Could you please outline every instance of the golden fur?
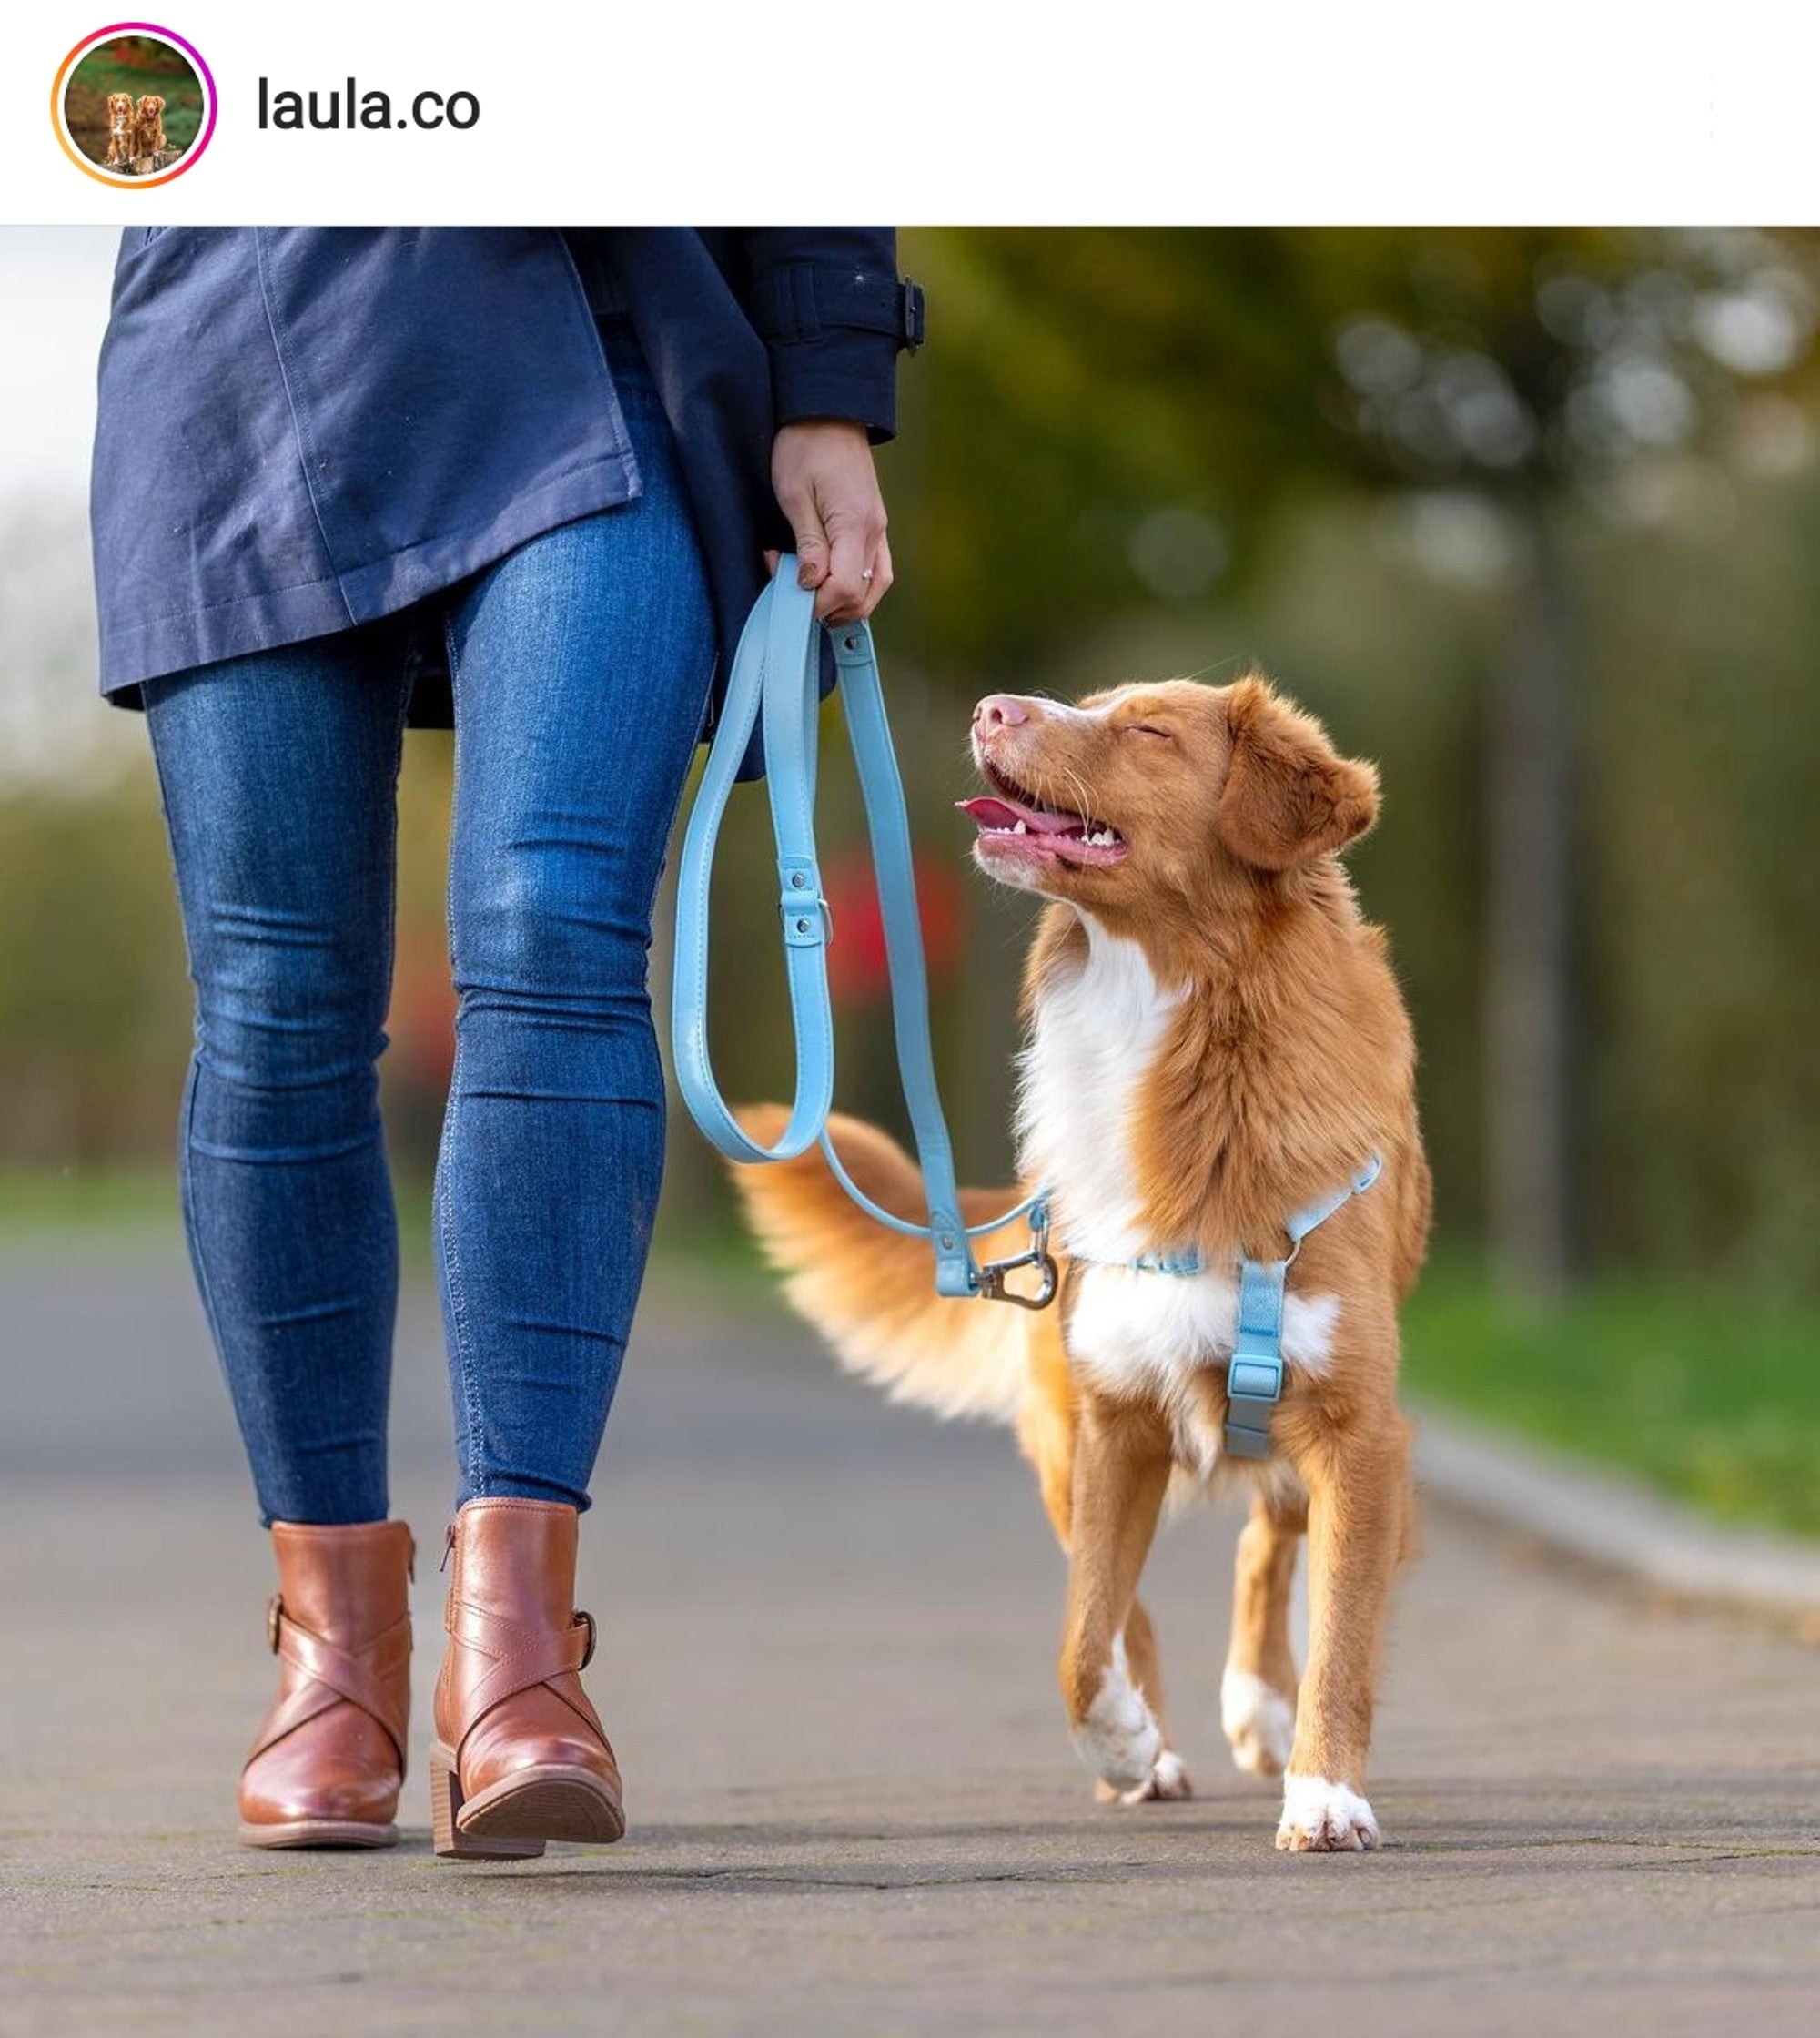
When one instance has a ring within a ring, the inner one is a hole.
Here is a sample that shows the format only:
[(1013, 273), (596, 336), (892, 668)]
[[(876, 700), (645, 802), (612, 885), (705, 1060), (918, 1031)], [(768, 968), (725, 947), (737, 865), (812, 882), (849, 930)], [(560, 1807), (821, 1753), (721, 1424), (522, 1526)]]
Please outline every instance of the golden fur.
[(164, 128), (162, 117), (167, 103), (164, 97), (157, 95), (146, 95), (138, 99), (136, 112), (139, 155), (155, 155), (167, 152), (169, 147)]
[[(1139, 953), (1157, 990), (1157, 1026), (1122, 1122), (1144, 1250), (1198, 1248), (1208, 1267), (1283, 1253), (1282, 1219), (1380, 1153), (1381, 1179), (1309, 1236), (1290, 1274), (1291, 1296), (1335, 1298), (1330, 1347), (1319, 1365), (1291, 1364), (1272, 1426), (1273, 1459), (1255, 1469), (1252, 1516), (1239, 1540), (1228, 1679), (1236, 1703), (1295, 1717), (1279, 1844), (1298, 1850), (1372, 1846), (1378, 1830), (1362, 1794), (1383, 1605), (1411, 1530), (1407, 1425), (1397, 1406), (1398, 1305), (1421, 1266), (1431, 1191), (1415, 1112), (1413, 1039), (1380, 930), (1363, 921), (1338, 854), (1373, 824), (1379, 792), (1371, 767), (1337, 755), (1319, 725), (1254, 677), (1220, 689), (1182, 682), (1120, 688), (1078, 705), (995, 695), (975, 712), (975, 755), (993, 793), (980, 807), (1031, 816), (1032, 830), (982, 832), (976, 857), (996, 877), (1048, 898), (1026, 967), (1023, 1010), (1037, 1041), (1088, 966), (1092, 939)], [(1168, 1749), (1154, 1633), (1135, 1591), (1171, 1478), (1206, 1476), (1186, 1436), (1217, 1437), (1225, 1414), (1224, 1353), (1208, 1350), (1165, 1395), (1096, 1370), (1078, 1345), (1083, 1267), (1063, 1257), (1060, 1306), (1040, 1316), (933, 1293), (926, 1249), (867, 1222), (815, 1159), (735, 1171), (750, 1215), (797, 1305), (854, 1369), (945, 1414), (993, 1414), (1014, 1423), (1071, 1567), (1060, 1678), (1070, 1719), (1107, 1796), (1185, 1796), (1188, 1779)], [(921, 1182), (911, 1161), (878, 1131), (842, 1119), (834, 1141), (861, 1185), (889, 1208), (921, 1214)], [(1305, 1531), (1312, 1546), (1310, 1659), (1299, 1688), (1287, 1619), (1296, 1547)], [(1274, 1770), (1284, 1751), (1262, 1727), (1228, 1725), (1241, 1766)], [(1016, 1202), (1009, 1190), (967, 1194), (970, 1222)], [(774, 1139), (784, 1114), (767, 1106), (744, 1114), (761, 1138)], [(982, 1258), (1019, 1249), (1021, 1224), (982, 1242)], [(1081, 833), (1051, 832), (1064, 816), (1083, 816)]]
[(140, 152), (138, 117), (133, 96), (124, 93), (107, 95), (109, 143), (104, 167), (116, 167), (129, 165)]

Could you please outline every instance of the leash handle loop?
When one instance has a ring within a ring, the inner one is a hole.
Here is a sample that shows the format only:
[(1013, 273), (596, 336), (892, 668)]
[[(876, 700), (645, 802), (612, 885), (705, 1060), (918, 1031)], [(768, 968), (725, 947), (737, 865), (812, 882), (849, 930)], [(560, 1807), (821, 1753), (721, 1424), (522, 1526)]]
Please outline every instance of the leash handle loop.
[[(794, 1158), (814, 1143), (825, 1124), (833, 1096), (833, 1028), (824, 955), (829, 923), (812, 837), (814, 767), (814, 719), (818, 675), (812, 594), (794, 586), (794, 561), (787, 577), (782, 570), (757, 602), (740, 636), (724, 706), (685, 835), (681, 861), (672, 996), (672, 1037), (676, 1078), (687, 1108), (704, 1135), (731, 1160), (753, 1162)], [(768, 791), (777, 846), (786, 974), (798, 1051), (794, 1101), (786, 1129), (771, 1148), (751, 1139), (728, 1110), (714, 1077), (706, 1033), (712, 866), (728, 800), (761, 711), (770, 766)]]

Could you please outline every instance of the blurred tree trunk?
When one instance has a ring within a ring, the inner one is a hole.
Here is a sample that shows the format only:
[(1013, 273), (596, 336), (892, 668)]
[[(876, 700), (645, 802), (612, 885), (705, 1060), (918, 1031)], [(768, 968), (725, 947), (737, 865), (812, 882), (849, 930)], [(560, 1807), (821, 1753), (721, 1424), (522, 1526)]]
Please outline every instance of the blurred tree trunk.
[(1493, 676), (1488, 784), (1489, 856), (1485, 1037), (1488, 1239), (1494, 1272), (1512, 1289), (1543, 1301), (1558, 1298), (1569, 1283), (1572, 1202), (1571, 1124), (1572, 1023), (1571, 936), (1575, 619), (1546, 493), (1537, 488), (1519, 506), (1520, 556), (1509, 653)]

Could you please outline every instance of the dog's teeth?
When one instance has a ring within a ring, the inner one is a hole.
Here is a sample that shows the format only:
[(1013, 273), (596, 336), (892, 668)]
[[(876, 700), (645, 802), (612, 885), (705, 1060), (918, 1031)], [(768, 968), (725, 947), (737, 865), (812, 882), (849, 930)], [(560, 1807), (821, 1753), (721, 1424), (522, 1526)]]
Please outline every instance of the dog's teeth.
[(1024, 835), (1027, 833), (1027, 825), (1020, 818), (1010, 832), (1016, 835)]

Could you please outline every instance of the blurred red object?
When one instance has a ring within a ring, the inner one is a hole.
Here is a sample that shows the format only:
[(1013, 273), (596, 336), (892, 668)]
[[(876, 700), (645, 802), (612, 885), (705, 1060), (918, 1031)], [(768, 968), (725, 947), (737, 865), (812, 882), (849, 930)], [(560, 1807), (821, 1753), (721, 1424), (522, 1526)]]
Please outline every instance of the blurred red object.
[(404, 930), (399, 939), (387, 1029), (391, 1045), (389, 1067), (392, 1080), (439, 1098), (447, 1090), (453, 1067), (455, 999), (446, 950), (440, 939), (426, 932)]
[[(883, 923), (869, 857), (858, 850), (841, 853), (824, 867), (824, 890), (832, 918), (833, 936), (828, 951), (830, 989), (836, 1003), (858, 1005), (882, 999), (888, 991), (888, 967)], [(951, 975), (959, 957), (964, 929), (964, 897), (959, 880), (951, 867), (918, 857), (915, 863), (921, 928), (932, 986)]]

